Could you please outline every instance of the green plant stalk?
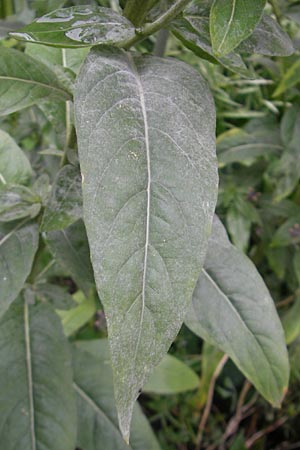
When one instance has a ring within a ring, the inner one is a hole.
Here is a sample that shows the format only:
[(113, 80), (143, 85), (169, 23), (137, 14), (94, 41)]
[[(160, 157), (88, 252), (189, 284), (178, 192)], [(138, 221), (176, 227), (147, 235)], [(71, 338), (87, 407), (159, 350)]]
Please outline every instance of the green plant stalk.
[(0, 9), (0, 17), (2, 18), (6, 18), (6, 17), (14, 14), (14, 9), (13, 0), (2, 0), (2, 5)]
[(127, 0), (126, 5), (124, 10), (124, 14), (136, 27), (140, 26), (143, 22), (145, 18), (147, 13), (157, 1), (158, 0)]
[(122, 48), (128, 49), (132, 46), (158, 31), (163, 28), (174, 18), (180, 13), (181, 13), (184, 8), (191, 0), (179, 0), (156, 20), (152, 23), (148, 24), (141, 28), (136, 31), (136, 35), (130, 39), (122, 43)]

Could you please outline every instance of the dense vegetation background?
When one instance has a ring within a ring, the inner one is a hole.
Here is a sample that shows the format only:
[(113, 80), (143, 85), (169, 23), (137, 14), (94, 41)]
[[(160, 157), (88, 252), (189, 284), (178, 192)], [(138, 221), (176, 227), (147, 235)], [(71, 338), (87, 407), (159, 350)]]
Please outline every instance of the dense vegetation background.
[[(231, 361), (227, 360), (222, 353), (195, 336), (184, 325), (170, 352), (192, 369), (199, 378), (188, 380), (185, 372), (174, 380), (168, 378), (166, 386), (161, 386), (161, 377), (140, 399), (141, 405), (153, 428), (163, 450), (186, 450), (195, 448), (195, 442), (201, 437), (203, 449), (222, 449), (241, 450), (245, 448), (283, 450), (300, 448), (300, 218), (300, 30), (300, 1), (272, 0), (266, 10), (273, 15), (292, 39), (296, 51), (288, 57), (262, 56), (241, 51), (246, 64), (244, 77), (224, 67), (199, 58), (172, 34), (160, 33), (160, 43), (152, 36), (137, 46), (141, 52), (156, 52), (181, 59), (198, 69), (208, 82), (214, 97), (217, 111), (217, 148), (219, 164), (220, 184), (217, 212), (226, 227), (232, 242), (252, 259), (269, 288), (283, 322), (290, 355), (291, 377), (289, 389), (280, 410), (274, 409), (261, 397)], [(84, 340), (106, 337), (106, 326), (103, 311), (93, 296), (82, 306), (81, 291), (89, 292), (91, 282), (87, 267), (83, 267), (77, 278), (71, 275), (68, 265), (61, 266), (58, 257), (53, 260), (50, 251), (63, 244), (59, 240), (59, 232), (53, 232), (46, 246), (41, 247), (31, 277), (41, 281), (24, 291), (29, 300), (35, 295), (52, 299), (62, 318), (66, 334), (74, 340)], [(65, 138), (60, 116), (62, 110), (46, 101), (39, 105), (0, 118), (0, 152), (4, 142), (4, 132), (9, 134), (26, 154), (37, 177), (32, 191), (42, 198), (46, 197), (60, 167), (67, 157), (71, 163), (78, 157), (71, 144), (67, 154), (62, 151), (61, 144)], [(81, 4), (117, 7), (116, 1), (65, 1), (17, 0), (10, 2), (2, 0), (0, 4), (0, 48), (15, 48), (26, 52), (47, 64), (55, 58), (50, 49), (23, 43), (7, 37), (7, 30), (12, 30), (57, 7)], [(20, 215), (25, 208), (31, 208), (34, 217), (35, 200), (25, 191), (17, 194), (23, 196)], [(72, 85), (72, 73), (57, 67), (57, 76), (66, 85)], [(71, 295), (79, 305), (73, 316), (66, 308), (67, 301), (73, 301)], [(76, 179), (73, 173), (63, 175), (61, 185), (70, 177)], [(75, 57), (72, 69), (76, 73), (80, 63)], [(22, 165), (25, 178), (30, 170), (24, 166), (24, 161), (18, 161)], [(82, 60), (87, 50), (79, 49), (78, 54)], [(75, 203), (76, 188), (70, 201)], [(69, 142), (75, 139), (70, 132)], [(51, 216), (47, 228), (51, 230)], [(12, 161), (11, 171), (16, 170)]]

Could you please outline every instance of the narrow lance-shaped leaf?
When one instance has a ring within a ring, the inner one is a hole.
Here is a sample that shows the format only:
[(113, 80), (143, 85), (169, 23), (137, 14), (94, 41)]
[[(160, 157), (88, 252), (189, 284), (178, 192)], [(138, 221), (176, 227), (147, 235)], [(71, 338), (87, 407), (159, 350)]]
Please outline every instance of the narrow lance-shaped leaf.
[(179, 61), (127, 54), (122, 50), (107, 48), (102, 50), (98, 48), (91, 52), (82, 68), (76, 89), (75, 106), (80, 161), (83, 179), (83, 201), (85, 222), (90, 245), (92, 261), (100, 298), (104, 305), (108, 326), (114, 375), (116, 401), (122, 433), (127, 440), (133, 404), (149, 374), (165, 354), (180, 328), (204, 259), (217, 194), (217, 171), (215, 155), (215, 113), (211, 96), (206, 84), (195, 70)]
[(289, 366), (283, 330), (272, 299), (264, 283), (252, 262), (229, 242), (226, 232), (219, 219), (215, 218), (205, 262), (194, 293), (192, 302), (185, 321), (186, 325), (199, 336), (216, 346), (229, 355), (238, 367), (253, 384), (263, 396), (275, 406), (279, 406), (288, 386)]
[(71, 98), (70, 94), (64, 88), (53, 71), (44, 64), (17, 50), (0, 47), (0, 58), (1, 62), (0, 69), (0, 116), (14, 112), (35, 104), (38, 100), (46, 98), (63, 99), (67, 100)]
[(131, 38), (135, 35), (134, 27), (129, 20), (109, 8), (85, 6), (76, 6), (68, 8), (59, 9), (37, 19), (32, 23), (15, 32), (9, 34), (16, 39), (60, 47), (84, 47), (94, 45), (103, 44), (107, 45), (114, 44), (119, 44)]
[(261, 19), (266, 0), (214, 0), (210, 13), (210, 31), (213, 50), (216, 55), (225, 55), (233, 50), (245, 39), (253, 32), (256, 26)]
[(15, 222), (8, 224), (1, 224), (0, 229), (0, 318), (15, 299), (23, 287), (24, 283), (30, 272), (33, 261), (38, 245), (38, 225), (33, 223)]
[(60, 321), (50, 306), (44, 304), (28, 305), (20, 298), (13, 303), (0, 322), (0, 378), (5, 384), (5, 388), (1, 389), (0, 396), (0, 437), (1, 447), (6, 450), (74, 450), (76, 434), (76, 419), (75, 398), (72, 386), (71, 360), (68, 345), (62, 331)]

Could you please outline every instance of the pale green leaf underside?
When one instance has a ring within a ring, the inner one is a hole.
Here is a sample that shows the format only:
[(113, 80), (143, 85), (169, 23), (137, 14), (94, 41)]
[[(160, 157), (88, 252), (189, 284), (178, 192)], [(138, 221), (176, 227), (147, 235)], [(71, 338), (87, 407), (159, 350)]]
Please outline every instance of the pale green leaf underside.
[(0, 229), (0, 318), (18, 295), (23, 287), (24, 283), (30, 272), (34, 256), (38, 246), (38, 225), (33, 223), (15, 222), (7, 224), (1, 224)]
[(204, 266), (193, 295), (193, 300), (185, 321), (188, 327), (202, 338), (215, 345), (228, 354), (240, 369), (266, 399), (278, 407), (287, 388), (289, 375), (289, 366), (282, 327), (271, 297), (264, 283), (252, 262), (240, 251), (235, 248), (229, 241), (221, 222), (216, 218), (214, 222), (213, 229)]
[(165, 354), (180, 328), (203, 262), (216, 199), (217, 185), (214, 132), (215, 122), (214, 106), (207, 86), (198, 73), (180, 61), (128, 54), (118, 49), (109, 48), (92, 50), (82, 68), (76, 88), (75, 105), (80, 162), (83, 180), (83, 198), (85, 222), (91, 250), (92, 261), (99, 294), (104, 306), (108, 324), (115, 384), (115, 392), (120, 424), (124, 437), (128, 436), (131, 412), (136, 398), (151, 371)]
[(27, 306), (20, 297), (12, 305), (0, 322), (0, 378), (6, 386), (0, 391), (0, 436), (1, 448), (8, 450), (20, 449), (25, 450), (74, 450), (76, 434), (76, 419), (75, 398), (72, 386), (71, 361), (67, 342), (64, 338), (59, 319), (49, 306), (44, 304)]
[(0, 185), (10, 183), (14, 183), (21, 184), (26, 183), (32, 174), (32, 170), (28, 159), (20, 148), (16, 143), (11, 136), (2, 130), (0, 130)]
[(210, 13), (210, 31), (213, 50), (216, 55), (225, 55), (233, 50), (244, 40), (251, 35), (261, 18), (266, 1), (264, 0), (214, 0)]
[(70, 99), (70, 94), (64, 88), (58, 80), (54, 72), (44, 64), (17, 50), (0, 47), (0, 58), (1, 62), (0, 69), (0, 116), (8, 114), (17, 111), (34, 104), (40, 99), (51, 98), (63, 100)]

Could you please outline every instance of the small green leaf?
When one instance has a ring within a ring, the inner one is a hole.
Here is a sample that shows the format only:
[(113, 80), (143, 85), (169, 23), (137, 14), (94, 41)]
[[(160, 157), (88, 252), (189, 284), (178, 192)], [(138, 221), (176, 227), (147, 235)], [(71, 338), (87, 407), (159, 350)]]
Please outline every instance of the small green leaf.
[(51, 196), (46, 206), (42, 220), (41, 227), (41, 231), (50, 231), (62, 229), (67, 227), (82, 217), (82, 212), (81, 175), (79, 169), (70, 165), (66, 165), (58, 172), (52, 188)]
[(199, 386), (199, 379), (195, 372), (182, 362), (173, 356), (169, 355), (165, 355), (159, 365), (155, 368), (148, 381), (142, 391), (157, 394), (175, 394), (195, 389)]
[(57, 312), (62, 321), (63, 329), (66, 336), (68, 337), (77, 331), (91, 319), (95, 313), (97, 309), (96, 301), (94, 295), (90, 293), (89, 297), (85, 298), (78, 306), (67, 311), (62, 311), (58, 310)]
[(62, 99), (66, 100), (72, 98), (62, 85), (57, 78), (54, 72), (49, 69), (46, 65), (17, 50), (0, 47), (0, 58), (1, 62), (0, 69), (0, 116), (14, 112), (37, 103), (39, 100), (47, 98)]
[(219, 348), (231, 357), (237, 366), (254, 385), (263, 396), (275, 406), (279, 406), (287, 389), (289, 374), (289, 366), (283, 330), (272, 299), (264, 283), (252, 262), (229, 242), (224, 228), (219, 220), (215, 218), (212, 235), (209, 241), (209, 246), (203, 270), (194, 292), (192, 304), (188, 312), (185, 322), (189, 328), (201, 337)]
[(298, 291), (295, 297), (295, 302), (281, 318), (283, 327), (285, 334), (286, 344), (290, 344), (296, 339), (297, 339), (300, 334), (300, 296)]
[(210, 13), (210, 30), (213, 52), (218, 56), (226, 55), (232, 51), (244, 40), (253, 33), (254, 30), (261, 19), (266, 0), (214, 0)]
[(31, 223), (24, 224), (24, 222), (13, 223), (0, 225), (0, 318), (9, 306), (15, 299), (23, 287), (25, 281), (30, 273), (33, 261), (38, 245), (38, 225)]
[(90, 293), (90, 289), (94, 287), (94, 283), (93, 270), (91, 264), (89, 247), (84, 224), (82, 220), (80, 220), (63, 230), (53, 231), (46, 233), (46, 241), (49, 248), (54, 257), (59, 261), (62, 266), (73, 278), (80, 288), (88, 297)]
[(273, 97), (278, 97), (289, 89), (293, 87), (299, 83), (300, 79), (300, 59), (298, 59), (286, 72), (283, 76), (275, 91), (273, 95)]
[[(3, 184), (15, 183), (22, 184), (26, 184), (32, 175), (33, 174), (29, 160), (21, 149), (16, 143), (11, 136), (2, 130), (0, 130), (0, 186)], [(1, 80), (0, 85), (1, 87)]]
[(233, 128), (218, 136), (217, 142), (217, 146), (219, 166), (222, 167), (238, 162), (246, 166), (250, 166), (259, 158), (267, 158), (273, 154), (278, 155), (284, 148), (278, 141), (274, 140), (275, 142), (270, 141), (268, 132), (268, 139), (265, 139), (265, 136), (256, 136), (255, 133), (248, 133), (242, 129), (238, 128)]
[(20, 185), (13, 185), (11, 186), (6, 186), (0, 189), (0, 222), (7, 222), (16, 220), (27, 217), (32, 218), (36, 217), (39, 213), (41, 208), (40, 200), (38, 196), (32, 191), (28, 188), (24, 186)]
[(110, 45), (120, 45), (125, 41), (131, 38), (135, 35), (134, 27), (129, 20), (108, 8), (87, 6), (76, 6), (68, 8), (59, 9), (35, 20), (35, 21), (16, 32), (10, 33), (10, 36), (16, 39), (60, 47), (84, 47), (101, 44)]
[(0, 396), (0, 440), (2, 448), (6, 450), (24, 449), (33, 450), (74, 450), (76, 434), (76, 412), (75, 397), (72, 384), (71, 359), (68, 344), (62, 332), (60, 321), (49, 305), (38, 304), (29, 306), (20, 297), (12, 305), (0, 321), (0, 379), (5, 381), (5, 389), (1, 389)]
[[(77, 397), (78, 427), (77, 446), (86, 450), (160, 450), (159, 445), (148, 422), (137, 403), (134, 408), (131, 430), (131, 437), (129, 445), (125, 443), (118, 428), (117, 412), (115, 406), (111, 366), (107, 360), (107, 352), (104, 356), (101, 352), (94, 354), (89, 351), (85, 351), (88, 346), (95, 344), (99, 350), (101, 340), (96, 341), (80, 341), (73, 347), (74, 387)], [(108, 351), (107, 341), (105, 346)]]
[(295, 49), (291, 40), (287, 33), (282, 29), (274, 19), (268, 15), (264, 14), (261, 20), (251, 35), (238, 46), (237, 50), (238, 52), (255, 53), (270, 56), (288, 56), (294, 53)]
[(208, 17), (201, 17), (184, 15), (184, 18), (173, 21), (170, 26), (172, 32), (183, 44), (198, 56), (216, 64), (220, 64), (232, 71), (244, 77), (253, 78), (253, 73), (247, 68), (242, 59), (237, 53), (230, 53), (227, 55), (219, 58), (213, 54), (209, 32), (209, 21)]
[(217, 169), (215, 155), (215, 112), (210, 92), (202, 77), (192, 68), (180, 61), (126, 53), (113, 47), (92, 50), (82, 67), (76, 89), (75, 108), (80, 161), (83, 180), (83, 194), (84, 216), (98, 291), (105, 310), (112, 353), (116, 400), (121, 430), (127, 440), (132, 408), (139, 393), (151, 372), (167, 351), (180, 328), (205, 256), (208, 235), (215, 205), (217, 189)]

